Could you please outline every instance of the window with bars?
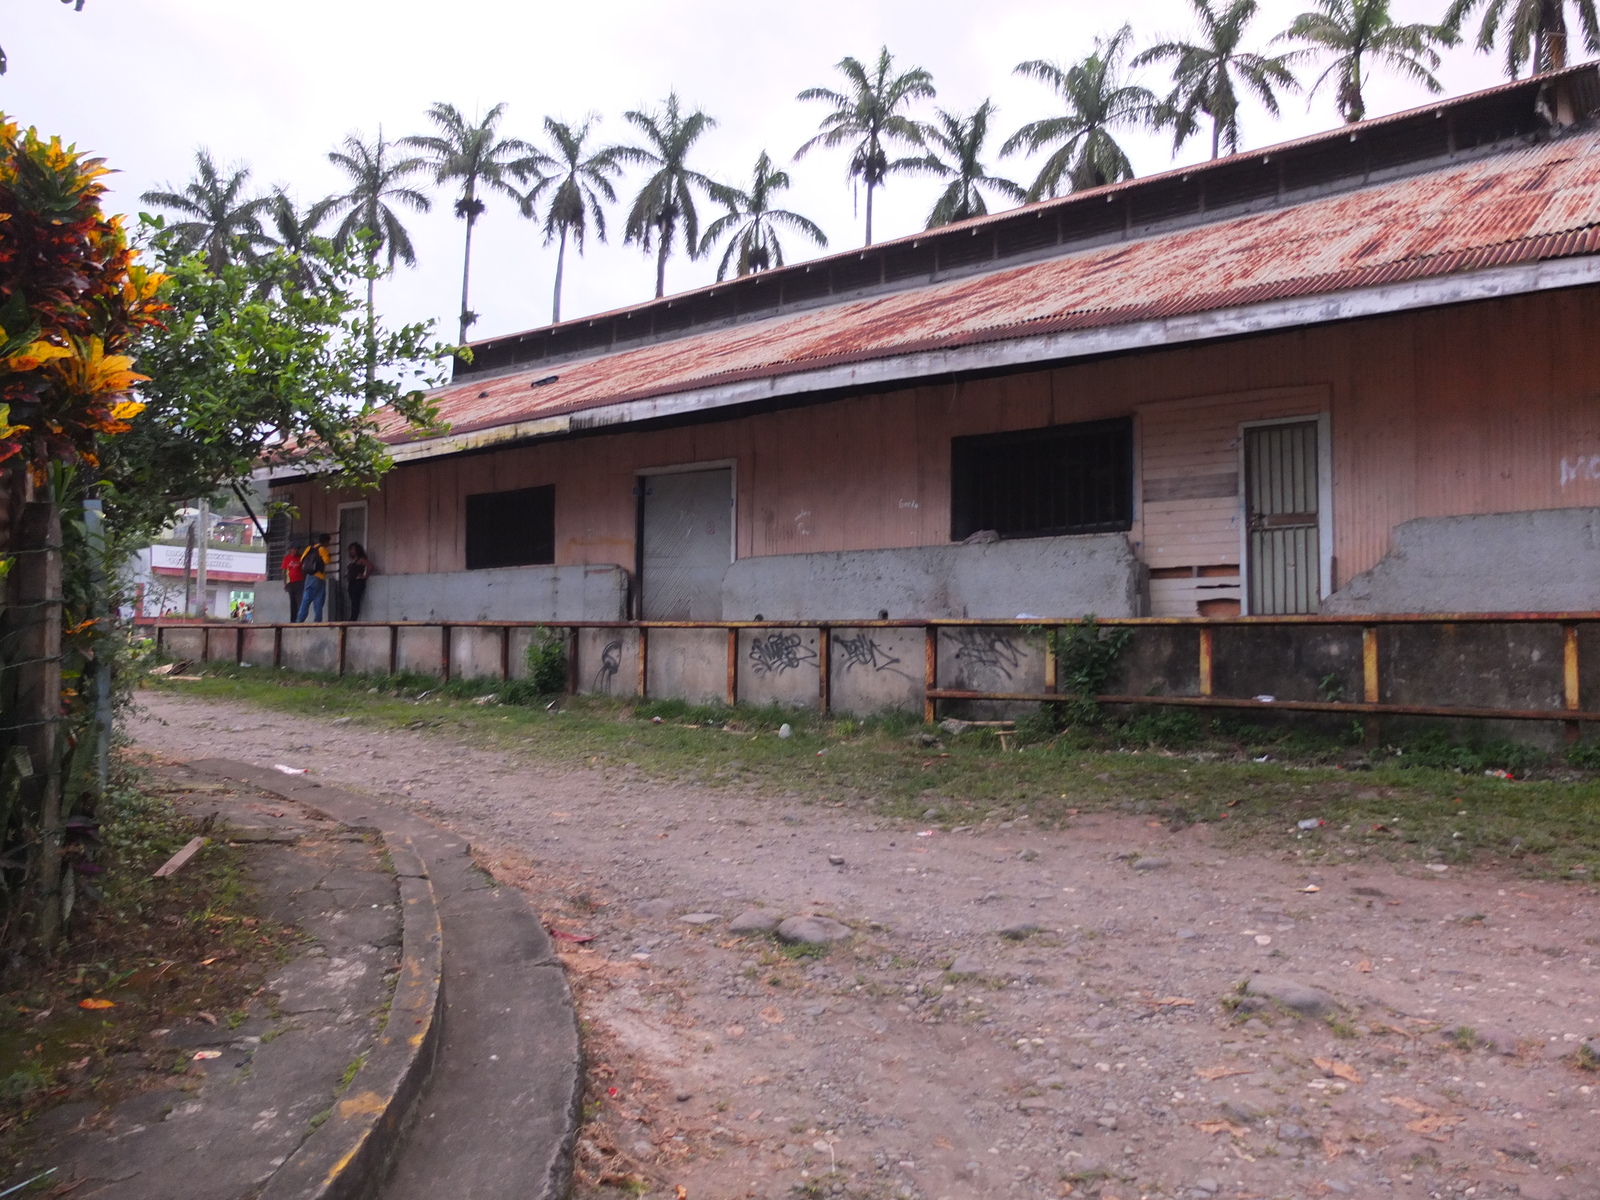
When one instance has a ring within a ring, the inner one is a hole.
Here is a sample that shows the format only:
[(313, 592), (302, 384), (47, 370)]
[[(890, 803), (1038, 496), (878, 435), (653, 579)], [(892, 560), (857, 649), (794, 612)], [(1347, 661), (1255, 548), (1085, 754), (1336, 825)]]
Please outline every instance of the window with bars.
[(282, 561), (290, 545), (291, 529), (291, 519), (286, 511), (277, 511), (269, 517), (266, 536), (266, 553), (267, 581), (281, 581), (283, 577)]
[(951, 538), (958, 542), (979, 531), (992, 530), (1004, 539), (1128, 530), (1133, 516), (1133, 442), (1131, 417), (1108, 420), (953, 439)]
[(553, 564), (555, 555), (554, 485), (466, 496), (465, 567), (470, 570), (512, 566)]

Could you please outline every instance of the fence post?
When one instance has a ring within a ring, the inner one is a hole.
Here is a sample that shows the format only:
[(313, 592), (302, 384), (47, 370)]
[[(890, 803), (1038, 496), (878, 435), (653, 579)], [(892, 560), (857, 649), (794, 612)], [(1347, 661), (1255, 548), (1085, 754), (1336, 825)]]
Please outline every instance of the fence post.
[(348, 624), (341, 622), (338, 627), (337, 676), (342, 678), (346, 672)]
[(647, 700), (648, 666), (648, 630), (642, 623), (637, 630), (638, 635), (637, 656), (638, 678), (637, 688), (638, 696), (641, 701)]
[(937, 704), (935, 698), (930, 694), (937, 686), (938, 644), (938, 627), (929, 623), (925, 628), (925, 689), (924, 724), (931, 724), (935, 721)]
[(389, 649), (388, 662), (389, 676), (397, 674), (398, 657), (399, 625), (390, 625), (389, 630)]
[(825, 716), (830, 712), (831, 700), (830, 656), (831, 648), (831, 628), (825, 625), (818, 628), (819, 702), (819, 713)]
[[(1564, 707), (1571, 712), (1580, 709), (1580, 689), (1578, 627), (1574, 622), (1563, 625), (1563, 693)], [(1570, 744), (1577, 743), (1580, 737), (1580, 723), (1574, 720), (1565, 722), (1565, 739)]]
[(1057, 645), (1059, 626), (1046, 626), (1044, 637), (1044, 676), (1043, 691), (1048, 694), (1056, 693), (1058, 689), (1058, 668)]
[(281, 669), (282, 663), (282, 651), (283, 627), (280, 623), (274, 626), (273, 664), (274, 670)]
[(1208, 697), (1213, 696), (1213, 654), (1214, 650), (1213, 629), (1209, 626), (1202, 626), (1199, 631), (1199, 691), (1201, 696)]
[(727, 657), (726, 703), (732, 708), (737, 702), (738, 628), (729, 626), (728, 630)]
[(510, 626), (502, 626), (500, 632), (500, 676), (502, 683), (510, 680)]
[(246, 629), (244, 625), (240, 625), (236, 631), (235, 664), (237, 666), (241, 665), (243, 660), (243, 653)]
[[(1364, 702), (1370, 704), (1380, 703), (1380, 690), (1378, 644), (1378, 631), (1376, 626), (1364, 626), (1362, 637), (1363, 675), (1363, 692)], [(1378, 747), (1381, 739), (1380, 720), (1374, 715), (1363, 718), (1364, 745), (1369, 749)]]
[(449, 683), (451, 676), (451, 627), (446, 623), (441, 623), (441, 682)]
[(568, 695), (577, 695), (579, 688), (579, 651), (580, 631), (578, 627), (574, 625), (568, 629), (566, 691)]

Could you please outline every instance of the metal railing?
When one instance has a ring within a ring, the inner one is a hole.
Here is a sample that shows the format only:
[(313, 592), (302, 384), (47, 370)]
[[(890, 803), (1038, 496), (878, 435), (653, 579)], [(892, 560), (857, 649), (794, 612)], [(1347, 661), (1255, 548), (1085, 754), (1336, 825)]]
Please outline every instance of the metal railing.
[[(1580, 698), (1579, 627), (1600, 625), (1600, 612), (1279, 616), (1212, 618), (1110, 618), (1096, 620), (1098, 628), (1192, 629), (1198, 686), (1193, 694), (1099, 694), (1092, 698), (1102, 704), (1345, 715), (1366, 721), (1369, 740), (1376, 739), (1377, 718), (1389, 716), (1562, 722), (1571, 741), (1577, 738), (1581, 724), (1600, 722), (1600, 711), (1583, 710)], [(725, 702), (731, 706), (740, 700), (739, 636), (745, 630), (816, 630), (817, 709), (826, 715), (833, 707), (831, 655), (834, 630), (923, 630), (924, 650), (922, 694), (924, 720), (934, 722), (941, 701), (976, 701), (1053, 704), (1080, 698), (1058, 690), (1056, 638), (1044, 638), (1043, 691), (978, 690), (939, 686), (940, 630), (974, 628), (1038, 632), (1066, 631), (1080, 623), (1072, 620), (935, 618), (891, 620), (631, 621), (419, 621), (260, 625), (219, 623), (204, 626), (146, 618), (135, 623), (154, 632), (158, 648), (165, 650), (169, 630), (202, 630), (208, 657), (213, 634), (233, 631), (232, 660), (245, 662), (247, 637), (272, 633), (272, 666), (284, 666), (284, 634), (288, 631), (329, 631), (337, 637), (335, 671), (346, 674), (350, 632), (369, 629), (388, 630), (388, 673), (399, 670), (402, 630), (439, 630), (438, 676), (447, 682), (452, 676), (452, 636), (462, 630), (493, 630), (499, 634), (498, 678), (513, 679), (511, 647), (514, 629), (561, 630), (566, 639), (568, 693), (580, 691), (580, 631), (587, 630), (635, 631), (637, 638), (635, 696), (649, 699), (651, 633), (672, 630), (724, 631), (727, 638)], [(1561, 627), (1561, 704), (1560, 708), (1382, 702), (1380, 649), (1385, 632), (1401, 627), (1524, 626), (1537, 624)], [(1360, 627), (1362, 699), (1287, 700), (1269, 696), (1218, 695), (1216, 633), (1236, 628), (1305, 627)]]

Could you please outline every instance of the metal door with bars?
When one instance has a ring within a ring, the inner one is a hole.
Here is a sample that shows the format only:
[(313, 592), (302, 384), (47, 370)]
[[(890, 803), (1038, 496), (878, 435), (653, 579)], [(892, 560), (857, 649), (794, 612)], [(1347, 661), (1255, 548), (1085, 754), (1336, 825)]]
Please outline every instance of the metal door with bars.
[(719, 620), (722, 615), (721, 586), (731, 558), (733, 510), (732, 469), (724, 468), (652, 475), (641, 477), (641, 569), (642, 617), (648, 620)]
[(1320, 610), (1322, 548), (1320, 530), (1318, 421), (1310, 421), (1250, 427), (1244, 431), (1244, 458), (1249, 612), (1253, 614), (1312, 614)]

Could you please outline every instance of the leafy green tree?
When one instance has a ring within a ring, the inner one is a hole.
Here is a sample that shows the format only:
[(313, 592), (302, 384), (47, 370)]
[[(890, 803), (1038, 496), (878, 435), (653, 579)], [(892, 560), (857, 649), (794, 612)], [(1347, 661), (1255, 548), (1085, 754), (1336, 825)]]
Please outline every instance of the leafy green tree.
[(764, 149), (756, 161), (749, 191), (728, 187), (722, 188), (721, 197), (729, 207), (729, 212), (708, 225), (700, 246), (702, 256), (718, 241), (728, 238), (728, 245), (718, 265), (717, 280), (722, 282), (732, 265), (739, 276), (784, 265), (784, 255), (777, 227), (787, 226), (819, 246), (827, 246), (827, 239), (820, 227), (800, 214), (771, 206), (777, 193), (788, 190), (792, 182), (786, 172), (775, 168)]
[(820, 132), (804, 143), (796, 152), (796, 160), (818, 145), (830, 149), (845, 145), (851, 150), (847, 175), (865, 187), (865, 245), (873, 244), (873, 194), (891, 174), (926, 168), (926, 156), (916, 154), (891, 159), (891, 147), (923, 148), (925, 127), (904, 112), (915, 100), (935, 97), (931, 73), (919, 67), (895, 74), (892, 56), (884, 45), (871, 69), (852, 56), (843, 58), (835, 67), (847, 80), (846, 92), (823, 87), (808, 88), (797, 95), (801, 101), (823, 101), (833, 107), (819, 125)]
[[(321, 202), (326, 215), (344, 214), (331, 238), (335, 248), (344, 253), (358, 252), (366, 261), (366, 317), (368, 330), (376, 330), (375, 284), (380, 272), (375, 268), (380, 258), (385, 261), (381, 275), (392, 275), (398, 261), (413, 267), (417, 259), (411, 236), (396, 208), (401, 207), (423, 214), (431, 210), (430, 197), (406, 182), (429, 167), (426, 158), (393, 155), (393, 144), (385, 142), (380, 125), (376, 140), (369, 144), (353, 133), (339, 147), (328, 153), (328, 160), (346, 174), (350, 188)], [(376, 373), (376, 345), (367, 345), (369, 383)]]
[(949, 182), (929, 213), (926, 225), (928, 229), (987, 214), (988, 208), (982, 189), (986, 188), (1008, 200), (1022, 202), (1025, 191), (1012, 180), (990, 173), (983, 161), (990, 120), (995, 110), (991, 101), (986, 99), (970, 115), (964, 116), (939, 109), (933, 122), (926, 127), (924, 135), (929, 152), (925, 158), (926, 169)]
[(461, 190), (454, 207), (456, 214), (466, 222), (463, 275), (458, 341), (465, 344), (468, 327), (478, 319), (468, 304), (472, 239), (475, 224), (487, 207), (480, 194), (498, 192), (521, 203), (521, 195), (514, 181), (525, 181), (536, 172), (535, 148), (523, 140), (499, 136), (498, 127), (507, 105), (497, 104), (478, 120), (469, 120), (453, 105), (442, 102), (433, 104), (426, 114), (440, 132), (433, 135), (414, 135), (401, 139), (399, 145), (423, 151), (439, 185), (459, 181)]
[(1133, 33), (1127, 24), (1108, 38), (1097, 38), (1092, 53), (1067, 67), (1044, 59), (1019, 63), (1014, 73), (1046, 83), (1058, 94), (1063, 110), (1057, 115), (1023, 125), (1002, 147), (1002, 154), (1053, 148), (1027, 192), (1029, 202), (1133, 178), (1133, 166), (1112, 131), (1120, 127), (1150, 127), (1155, 121), (1159, 102), (1150, 90), (1126, 80), (1121, 64)]
[(684, 114), (677, 93), (672, 92), (660, 111), (630, 110), (624, 115), (645, 137), (644, 145), (616, 147), (617, 160), (651, 167), (651, 173), (635, 197), (625, 222), (625, 242), (638, 244), (648, 254), (654, 242), (657, 261), (655, 297), (664, 297), (666, 263), (675, 240), (680, 237), (689, 258), (697, 257), (700, 249), (699, 222), (695, 201), (696, 189), (716, 200), (723, 201), (726, 190), (709, 177), (689, 167), (687, 161), (696, 142), (717, 122), (699, 109)]
[(606, 236), (604, 203), (615, 203), (617, 198), (612, 181), (622, 170), (615, 147), (591, 149), (588, 144), (595, 118), (590, 116), (577, 126), (545, 117), (548, 149), (542, 153), (552, 173), (540, 179), (521, 200), (523, 215), (538, 220), (540, 198), (544, 198), (543, 229), (547, 246), (553, 240), (559, 245), (553, 294), (552, 323), (560, 323), (565, 252), (570, 238), (581, 256), (591, 221), (596, 237), (603, 242)]
[[(125, 538), (158, 532), (184, 497), (209, 496), (247, 479), (258, 467), (290, 464), (352, 486), (372, 485), (390, 464), (384, 433), (435, 430), (436, 409), (423, 390), (442, 381), (442, 365), (452, 350), (431, 340), (431, 323), (368, 329), (358, 291), (368, 275), (381, 271), (360, 246), (345, 254), (319, 238), (299, 255), (279, 250), (247, 260), (233, 253), (219, 269), (208, 256), (187, 253), (182, 239), (171, 230), (156, 232), (150, 253), (169, 276), (160, 297), (169, 306), (160, 325), (144, 330), (132, 347), (148, 380), (139, 390), (145, 407), (124, 435), (109, 442), (99, 457), (109, 524)], [(362, 347), (376, 345), (379, 377), (368, 381)], [(306, 257), (317, 259), (314, 270), (301, 270)], [(325, 282), (306, 287), (307, 275)]]
[(1331, 61), (1307, 92), (1312, 97), (1331, 76), (1336, 79), (1336, 105), (1346, 123), (1360, 122), (1367, 115), (1364, 93), (1368, 61), (1384, 65), (1423, 85), (1431, 93), (1438, 94), (1443, 88), (1433, 73), (1441, 63), (1433, 44), (1452, 42), (1453, 36), (1435, 26), (1423, 23), (1400, 25), (1392, 20), (1389, 0), (1316, 0), (1317, 10), (1300, 14), (1277, 40), (1304, 42), (1306, 47), (1285, 55), (1286, 62), (1331, 55)]
[(272, 243), (261, 224), (272, 199), (268, 196), (251, 196), (247, 190), (251, 169), (241, 164), (220, 170), (207, 149), (201, 147), (195, 153), (196, 176), (181, 188), (167, 187), (144, 192), (142, 202), (168, 211), (174, 217), (166, 224), (182, 251), (204, 253), (216, 269), (238, 260), (247, 262), (269, 247)]
[(1237, 152), (1241, 134), (1239, 120), (1240, 90), (1254, 94), (1273, 117), (1279, 114), (1278, 90), (1295, 90), (1298, 85), (1284, 55), (1269, 56), (1240, 48), (1249, 25), (1258, 12), (1257, 0), (1232, 0), (1224, 10), (1215, 8), (1212, 0), (1191, 0), (1200, 25), (1199, 42), (1165, 41), (1153, 45), (1133, 58), (1134, 67), (1171, 59), (1174, 88), (1162, 105), (1162, 122), (1173, 126), (1175, 151), (1199, 130), (1202, 116), (1211, 120), (1211, 158), (1216, 159), (1225, 145), (1230, 153)]
[[(1536, 73), (1563, 69), (1569, 61), (1567, 0), (1486, 0), (1453, 0), (1445, 15), (1442, 28), (1452, 41), (1458, 37), (1462, 24), (1475, 9), (1484, 6), (1475, 49), (1488, 53), (1503, 34), (1505, 39), (1505, 64), (1508, 77), (1517, 78), (1526, 64)], [(1570, 0), (1583, 33), (1583, 45), (1590, 54), (1600, 52), (1600, 21), (1594, 0)]]

